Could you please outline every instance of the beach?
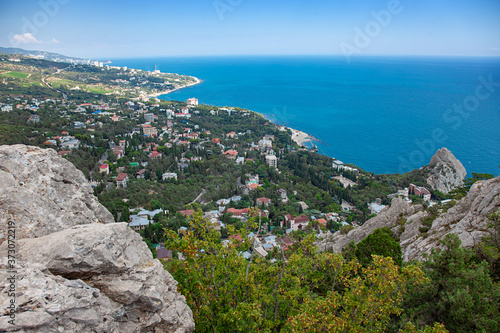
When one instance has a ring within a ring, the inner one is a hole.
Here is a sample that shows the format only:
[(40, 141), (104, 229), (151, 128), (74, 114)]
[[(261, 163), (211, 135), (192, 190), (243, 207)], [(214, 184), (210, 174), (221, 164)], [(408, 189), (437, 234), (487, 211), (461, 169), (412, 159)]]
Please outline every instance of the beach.
[(306, 142), (310, 141), (312, 137), (308, 134), (302, 131), (297, 130), (289, 127), (287, 127), (292, 133), (292, 140), (298, 144), (300, 146), (305, 146), (305, 142)]
[(192, 78), (194, 78), (196, 82), (180, 87), (170, 90), (166, 90), (152, 94), (150, 94), (147, 96), (148, 100), (150, 98), (156, 98), (162, 95), (166, 95), (175, 91), (188, 87), (198, 84), (202, 82), (201, 80), (195, 77)]

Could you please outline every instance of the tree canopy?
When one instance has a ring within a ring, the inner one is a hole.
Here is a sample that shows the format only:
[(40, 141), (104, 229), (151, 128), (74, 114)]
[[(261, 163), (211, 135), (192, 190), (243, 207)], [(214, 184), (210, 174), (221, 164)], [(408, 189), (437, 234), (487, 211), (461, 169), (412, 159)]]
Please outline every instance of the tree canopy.
[[(230, 237), (223, 243), (219, 232), (214, 230), (199, 211), (189, 223), (188, 231), (178, 234), (169, 230), (165, 246), (182, 255), (182, 260), (174, 259), (164, 262), (165, 267), (179, 283), (179, 291), (184, 295), (194, 314), (197, 332), (248, 332), (255, 331), (278, 332), (385, 332), (392, 318), (403, 313), (402, 303), (407, 288), (420, 286), (428, 282), (422, 270), (416, 264), (400, 268), (391, 258), (374, 255), (371, 263), (363, 267), (356, 258), (349, 260), (337, 254), (318, 251), (311, 234), (286, 251), (282, 250), (277, 256), (280, 260), (274, 261), (259, 257), (253, 247), (253, 239), (248, 237), (251, 230), (260, 231), (257, 217), (253, 218), (237, 233), (233, 226), (228, 226)], [(441, 325), (430, 328), (425, 332), (446, 332)], [(244, 251), (253, 252), (249, 260), (245, 259), (240, 255)], [(407, 332), (418, 332), (410, 322), (407, 326)]]
[(396, 265), (401, 266), (402, 264), (402, 254), (401, 247), (397, 239), (395, 238), (391, 229), (386, 227), (376, 229), (373, 233), (366, 237), (356, 245), (356, 256), (363, 266), (367, 266), (372, 260), (372, 255), (377, 255), (387, 257), (391, 257)]

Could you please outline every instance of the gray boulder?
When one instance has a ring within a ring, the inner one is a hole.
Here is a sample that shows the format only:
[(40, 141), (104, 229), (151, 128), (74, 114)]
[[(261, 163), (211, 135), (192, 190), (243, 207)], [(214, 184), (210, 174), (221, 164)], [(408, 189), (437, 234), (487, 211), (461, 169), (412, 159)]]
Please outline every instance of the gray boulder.
[[(98, 202), (84, 176), (69, 162), (57, 156), (55, 151), (20, 145), (0, 147), (0, 217), (4, 240), (0, 247), (0, 306), (7, 310), (13, 298), (9, 293), (12, 288), (10, 278), (15, 275), (15, 325), (9, 324), (10, 316), (6, 315), (0, 316), (0, 331), (19, 332), (191, 332), (195, 329), (191, 310), (187, 305), (184, 297), (177, 292), (177, 282), (152, 255), (140, 236), (129, 228), (126, 223), (104, 223), (113, 222), (111, 214)], [(16, 240), (5, 241), (10, 220), (15, 224)], [(9, 254), (15, 258), (14, 266), (10, 268)], [(9, 252), (13, 245), (16, 253)]]
[[(191, 332), (195, 329), (192, 314), (183, 296), (177, 293), (177, 283), (158, 260), (153, 259), (151, 252), (138, 234), (130, 230), (125, 222), (114, 224), (92, 224), (77, 226), (38, 238), (18, 240), (16, 247), (19, 267), (17, 274), (17, 299), (18, 311), (16, 321), (16, 330), (27, 332), (80, 331), (85, 332)], [(6, 291), (9, 287), (7, 269), (0, 273), (0, 288)], [(3, 308), (7, 308), (10, 299), (4, 291), (0, 295), (0, 303)], [(9, 330), (9, 317), (3, 316), (0, 320), (0, 330)], [(0, 258), (4, 258), (2, 265), (6, 265), (7, 241), (0, 248)]]
[(8, 221), (15, 221), (17, 238), (39, 237), (76, 225), (94, 223), (114, 223), (113, 217), (106, 208), (99, 203), (83, 173), (77, 169), (67, 160), (58, 156), (55, 150), (23, 145), (0, 146), (0, 244), (5, 240)]

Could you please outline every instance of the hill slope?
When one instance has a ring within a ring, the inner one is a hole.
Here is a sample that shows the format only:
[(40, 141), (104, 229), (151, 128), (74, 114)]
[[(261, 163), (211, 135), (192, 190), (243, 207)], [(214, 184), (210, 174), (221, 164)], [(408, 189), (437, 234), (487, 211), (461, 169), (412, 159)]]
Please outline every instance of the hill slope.
[[(474, 184), (467, 195), (448, 210), (442, 209), (435, 218), (428, 218), (432, 215), (428, 211), (424, 211), (422, 205), (412, 205), (400, 198), (393, 199), (390, 207), (385, 209), (378, 215), (367, 221), (363, 226), (354, 229), (345, 235), (339, 232), (332, 235), (327, 235), (319, 243), (320, 249), (339, 252), (351, 241), (357, 243), (377, 229), (383, 227), (390, 227), (399, 236), (403, 254), (403, 260), (408, 261), (423, 259), (423, 254), (438, 246), (438, 241), (448, 234), (452, 233), (457, 234), (462, 242), (462, 246), (470, 248), (479, 242), (487, 230), (488, 216), (500, 208), (500, 176), (493, 179), (478, 182)], [(427, 217), (427, 222), (428, 226), (423, 223)]]

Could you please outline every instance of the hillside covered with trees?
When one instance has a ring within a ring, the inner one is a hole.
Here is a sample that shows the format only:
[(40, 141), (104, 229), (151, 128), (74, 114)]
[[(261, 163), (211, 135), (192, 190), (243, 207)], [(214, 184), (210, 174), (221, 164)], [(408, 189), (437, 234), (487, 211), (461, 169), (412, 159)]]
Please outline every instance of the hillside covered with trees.
[[(425, 238), (434, 220), (467, 195), (474, 183), (494, 177), (488, 174), (474, 174), (459, 188), (447, 194), (432, 189), (427, 182), (429, 171), (423, 168), (402, 174), (373, 174), (351, 164), (338, 166), (332, 158), (305, 147), (292, 140), (292, 129), (273, 124), (261, 115), (246, 109), (205, 105), (192, 101), (168, 101), (147, 97), (149, 93), (193, 83), (194, 79), (187, 76), (84, 65), (73, 65), (23, 57), (16, 61), (9, 55), (2, 55), (0, 63), (0, 144), (24, 144), (54, 149), (79, 169), (91, 183), (95, 194), (117, 221), (129, 223), (178, 282), (178, 288), (193, 311), (197, 332), (500, 332), (500, 225), (498, 212), (488, 216), (490, 223), (480, 243), (469, 249), (462, 248), (456, 235), (448, 235), (422, 262), (403, 262), (399, 235), (388, 228), (377, 229), (356, 244), (351, 243), (340, 253), (318, 251), (317, 240), (326, 234), (347, 234), (377, 215), (397, 197), (419, 207), (426, 216), (418, 237)], [(134, 87), (140, 84), (146, 94), (137, 93)], [(167, 256), (157, 256), (161, 252), (169, 252)]]

